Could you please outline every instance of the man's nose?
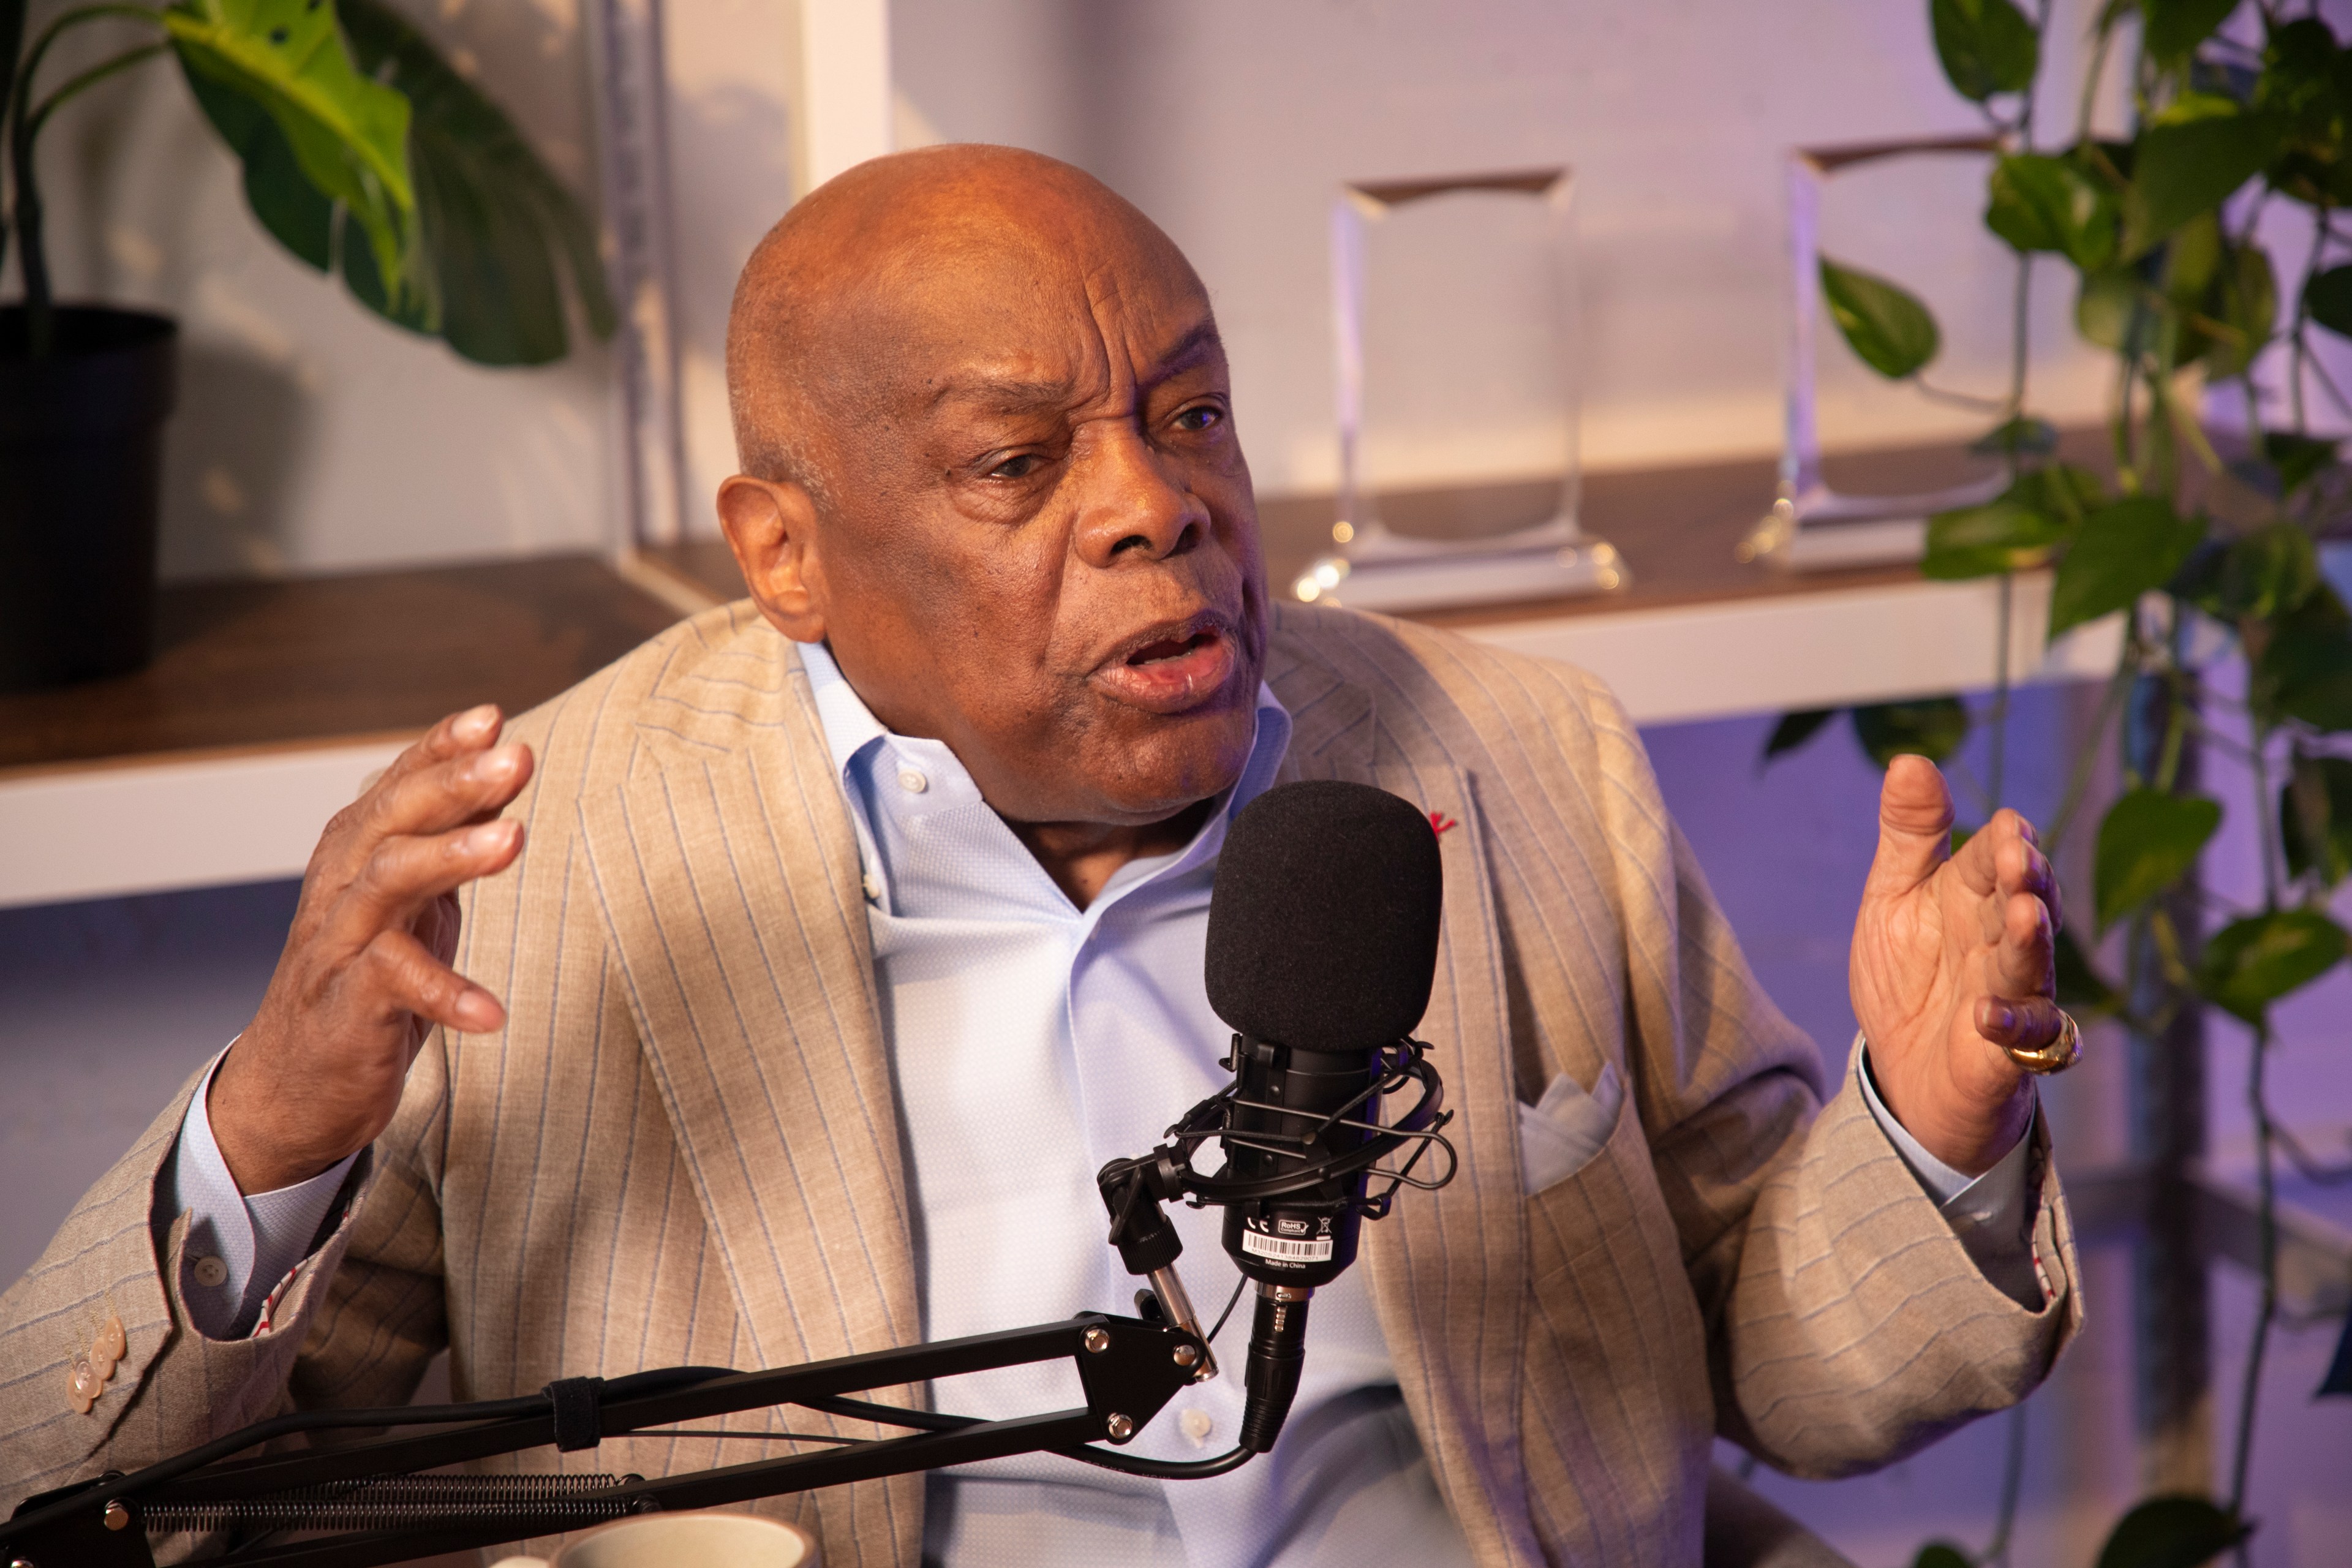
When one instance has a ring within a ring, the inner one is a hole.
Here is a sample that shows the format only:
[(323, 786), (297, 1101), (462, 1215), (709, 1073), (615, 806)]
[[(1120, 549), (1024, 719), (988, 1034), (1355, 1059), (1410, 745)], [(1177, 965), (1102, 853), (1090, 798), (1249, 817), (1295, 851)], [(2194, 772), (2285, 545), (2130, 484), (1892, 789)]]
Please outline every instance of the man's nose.
[(1082, 483), (1077, 548), (1088, 564), (1106, 568), (1129, 553), (1155, 560), (1179, 555), (1199, 545), (1212, 524), (1206, 504), (1191, 489), (1182, 465), (1157, 449), (1134, 425), (1123, 424), (1100, 431), (1078, 468)]

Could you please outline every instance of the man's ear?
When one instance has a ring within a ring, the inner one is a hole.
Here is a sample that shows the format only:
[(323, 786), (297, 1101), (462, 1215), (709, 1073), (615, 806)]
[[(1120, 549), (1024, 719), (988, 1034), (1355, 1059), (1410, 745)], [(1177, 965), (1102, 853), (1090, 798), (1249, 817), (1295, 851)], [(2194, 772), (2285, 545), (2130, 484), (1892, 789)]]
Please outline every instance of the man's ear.
[(823, 576), (815, 546), (816, 517), (814, 501), (804, 488), (790, 481), (771, 481), (739, 473), (724, 480), (718, 490), (717, 509), (733, 552), (751, 594), (767, 619), (790, 639), (811, 644), (826, 636)]

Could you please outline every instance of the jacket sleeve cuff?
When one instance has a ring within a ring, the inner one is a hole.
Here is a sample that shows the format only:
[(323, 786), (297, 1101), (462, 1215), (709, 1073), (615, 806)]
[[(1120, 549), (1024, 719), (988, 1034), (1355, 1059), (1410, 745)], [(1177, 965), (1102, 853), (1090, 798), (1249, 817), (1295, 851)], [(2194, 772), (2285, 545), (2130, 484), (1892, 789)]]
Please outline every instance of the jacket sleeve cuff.
[(2031, 1229), (2039, 1186), (2040, 1163), (2033, 1156), (2041, 1110), (2022, 1135), (1991, 1168), (1973, 1179), (1946, 1164), (1917, 1142), (1887, 1108), (1876, 1090), (1866, 1042), (1857, 1036), (1855, 1079), (1870, 1116), (1932, 1199), (1977, 1268), (1989, 1282), (2029, 1310), (2039, 1310), (2044, 1295), (2034, 1268)]

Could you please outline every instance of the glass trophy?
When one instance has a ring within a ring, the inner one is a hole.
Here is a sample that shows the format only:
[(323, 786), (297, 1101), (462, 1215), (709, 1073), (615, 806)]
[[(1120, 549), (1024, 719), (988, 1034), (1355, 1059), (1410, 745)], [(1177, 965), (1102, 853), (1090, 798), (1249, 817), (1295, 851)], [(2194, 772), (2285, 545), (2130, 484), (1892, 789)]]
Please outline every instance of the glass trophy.
[[(1870, 399), (1909, 397), (1970, 408), (1988, 424), (1997, 417), (1999, 399), (1938, 390), (1916, 377), (1890, 384), (1856, 361), (1824, 312), (1821, 279), (1822, 208), (1826, 187), (1842, 181), (1856, 206), (1866, 200), (1874, 228), (1907, 242), (1914, 277), (1958, 270), (1967, 288), (2006, 291), (2014, 275), (2014, 257), (1979, 231), (1963, 243), (1976, 247), (1961, 268), (1952, 267), (1953, 237), (1937, 214), (1979, 209), (1987, 160), (2004, 149), (1995, 137), (1971, 136), (1902, 140), (1843, 147), (1795, 149), (1788, 156), (1786, 181), (1791, 308), (1784, 404), (1784, 435), (1775, 504), (1735, 552), (1741, 561), (1763, 561), (1801, 571), (1914, 562), (1924, 554), (1927, 519), (1935, 512), (1989, 501), (2006, 483), (1998, 458), (1969, 464), (1984, 473), (1958, 483), (1912, 493), (1857, 494), (1838, 490), (1825, 477), (1822, 437), (1824, 353), (1836, 357), (1829, 375), (1849, 405)], [(2008, 321), (2007, 303), (1971, 296), (1965, 310), (1935, 311), (1947, 330), (1972, 321)], [(2006, 344), (1959, 356), (1974, 362), (2006, 358)]]
[(1291, 585), (1297, 598), (1392, 612), (1612, 591), (1628, 581), (1621, 556), (1579, 529), (1577, 329), (1570, 172), (1566, 168), (1344, 185), (1330, 216), (1340, 475), (1331, 545)]

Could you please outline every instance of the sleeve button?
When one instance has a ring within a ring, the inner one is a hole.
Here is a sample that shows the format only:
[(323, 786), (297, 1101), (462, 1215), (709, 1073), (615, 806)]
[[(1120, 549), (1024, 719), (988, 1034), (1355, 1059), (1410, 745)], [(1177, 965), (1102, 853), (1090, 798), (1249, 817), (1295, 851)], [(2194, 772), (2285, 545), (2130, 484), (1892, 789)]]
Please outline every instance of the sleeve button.
[(69, 1394), (76, 1409), (82, 1414), (89, 1413), (104, 1384), (95, 1366), (87, 1355), (78, 1354), (72, 1361), (69, 1375)]

